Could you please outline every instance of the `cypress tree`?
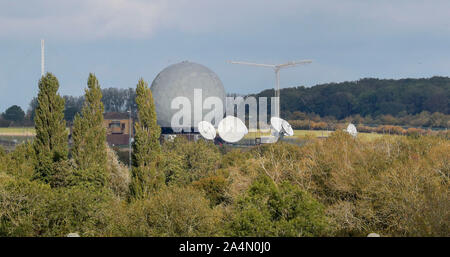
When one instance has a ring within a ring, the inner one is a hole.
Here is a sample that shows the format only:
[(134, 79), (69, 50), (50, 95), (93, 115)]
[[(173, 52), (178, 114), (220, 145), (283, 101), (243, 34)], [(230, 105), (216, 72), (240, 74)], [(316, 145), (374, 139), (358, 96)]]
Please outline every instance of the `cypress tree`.
[(136, 102), (138, 110), (138, 120), (135, 124), (135, 134), (133, 146), (133, 157), (132, 180), (130, 188), (131, 194), (136, 198), (142, 198), (148, 196), (149, 192), (160, 187), (164, 182), (164, 175), (157, 169), (157, 165), (161, 152), (161, 147), (159, 141), (161, 130), (157, 123), (155, 107), (152, 95), (147, 83), (141, 78), (137, 84), (136, 93)]
[(52, 73), (48, 73), (39, 80), (39, 91), (37, 101), (38, 102), (34, 117), (36, 133), (36, 137), (33, 144), (36, 156), (35, 164), (36, 178), (48, 183), (53, 184), (54, 180), (61, 179), (61, 174), (57, 174), (59, 169), (63, 162), (67, 160), (68, 150), (68, 135), (66, 129), (64, 117), (64, 108), (65, 100), (58, 94), (59, 84), (57, 79)]
[(85, 91), (85, 101), (80, 114), (76, 114), (74, 121), (72, 137), (73, 141), (72, 155), (76, 168), (74, 172), (74, 183), (88, 183), (100, 186), (105, 185), (106, 175), (106, 161), (107, 157), (106, 146), (106, 130), (103, 124), (103, 117), (104, 107), (101, 101), (102, 97), (101, 89), (98, 81), (94, 74), (90, 73), (88, 80), (88, 87)]

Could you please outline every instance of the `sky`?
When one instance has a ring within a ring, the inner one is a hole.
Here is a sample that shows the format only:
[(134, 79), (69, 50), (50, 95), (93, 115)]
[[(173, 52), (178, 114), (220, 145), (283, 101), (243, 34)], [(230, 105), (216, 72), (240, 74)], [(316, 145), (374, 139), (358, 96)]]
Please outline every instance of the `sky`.
[(275, 64), (304, 59), (313, 59), (312, 64), (281, 70), (281, 87), (306, 86), (332, 82), (352, 81), (368, 77), (400, 79), (450, 75), (450, 0), (272, 0), (42, 0), (0, 0), (0, 112), (15, 104), (26, 110), (31, 99), (37, 95), (40, 75), (40, 40), (45, 39), (46, 71), (53, 73), (60, 81), (60, 95), (83, 95), (89, 72), (95, 73), (102, 87), (133, 88), (141, 76), (150, 84), (158, 73), (168, 65), (186, 60), (203, 64), (215, 72), (222, 81), (227, 93), (249, 94), (272, 88), (275, 84), (274, 72), (265, 68), (228, 64), (226, 60), (235, 60)]

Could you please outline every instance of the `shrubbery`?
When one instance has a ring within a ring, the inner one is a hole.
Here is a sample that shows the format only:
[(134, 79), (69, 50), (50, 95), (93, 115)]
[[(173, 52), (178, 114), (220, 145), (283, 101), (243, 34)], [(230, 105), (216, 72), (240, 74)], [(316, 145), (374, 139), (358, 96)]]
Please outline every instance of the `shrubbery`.
[(229, 228), (226, 233), (235, 236), (318, 236), (324, 235), (327, 224), (323, 205), (316, 200), (308, 193), (302, 190), (286, 181), (277, 186), (268, 176), (262, 175), (252, 184), (247, 193), (238, 200), (234, 216), (230, 221)]
[[(64, 236), (70, 232), (77, 232), (84, 236), (204, 236), (230, 235), (235, 236), (364, 236), (374, 231), (384, 236), (449, 236), (450, 204), (448, 189), (448, 179), (450, 171), (450, 144), (447, 138), (431, 136), (411, 137), (385, 137), (371, 141), (362, 141), (351, 137), (345, 133), (337, 132), (328, 138), (319, 140), (313, 139), (304, 146), (282, 143), (259, 146), (249, 151), (233, 150), (221, 155), (216, 146), (203, 141), (191, 142), (181, 139), (163, 144), (162, 153), (164, 159), (158, 168), (165, 172), (166, 184), (145, 198), (129, 200), (130, 173), (127, 168), (118, 162), (114, 152), (108, 149), (107, 168), (108, 179), (107, 186), (102, 188), (85, 185), (66, 185), (54, 187), (32, 178), (32, 148), (24, 143), (11, 153), (1, 152), (0, 193), (0, 234), (4, 236)], [(72, 173), (70, 164), (66, 171)]]

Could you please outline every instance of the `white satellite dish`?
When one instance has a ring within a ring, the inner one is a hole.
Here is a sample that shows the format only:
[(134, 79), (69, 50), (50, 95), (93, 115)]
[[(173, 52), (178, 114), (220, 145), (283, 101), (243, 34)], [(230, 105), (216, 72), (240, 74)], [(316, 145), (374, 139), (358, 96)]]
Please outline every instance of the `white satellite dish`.
[(351, 136), (356, 137), (358, 132), (357, 131), (357, 130), (354, 124), (350, 123), (347, 128), (346, 131), (346, 132), (350, 134)]
[(281, 132), (283, 128), (282, 129), (282, 124), (284, 120), (278, 117), (272, 117), (270, 121), (272, 127), (275, 131), (279, 133)]
[(281, 136), (279, 135), (283, 136), (287, 135), (288, 136), (293, 136), (294, 134), (294, 132), (290, 124), (285, 120), (278, 117), (272, 117), (271, 120), (271, 127), (273, 128), (274, 132), (272, 132), (272, 135), (277, 136), (275, 135)]
[(205, 139), (212, 140), (216, 137), (216, 131), (213, 125), (209, 122), (205, 121), (202, 121), (198, 123), (198, 129), (200, 133)]
[(239, 141), (248, 133), (248, 129), (245, 125), (240, 119), (233, 116), (228, 116), (223, 119), (223, 121), (222, 119), (218, 125), (218, 132), (220, 137), (225, 141), (230, 143), (234, 143)]
[(293, 136), (294, 134), (294, 132), (291, 126), (287, 121), (283, 120), (282, 125), (282, 127), (287, 136)]

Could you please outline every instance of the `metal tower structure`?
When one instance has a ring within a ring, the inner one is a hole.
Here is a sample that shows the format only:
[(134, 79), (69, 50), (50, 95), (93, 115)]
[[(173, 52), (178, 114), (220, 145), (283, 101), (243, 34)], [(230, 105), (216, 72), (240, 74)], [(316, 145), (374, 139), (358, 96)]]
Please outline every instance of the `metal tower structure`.
[(280, 73), (279, 75), (280, 69), (297, 66), (300, 65), (312, 63), (312, 60), (301, 60), (299, 61), (293, 61), (282, 64), (274, 65), (276, 64), (264, 64), (247, 62), (235, 61), (228, 61), (228, 63), (235, 64), (239, 64), (253, 66), (272, 68), (275, 72), (276, 79), (275, 96), (278, 100), (275, 106), (275, 116), (279, 117), (280, 113)]

